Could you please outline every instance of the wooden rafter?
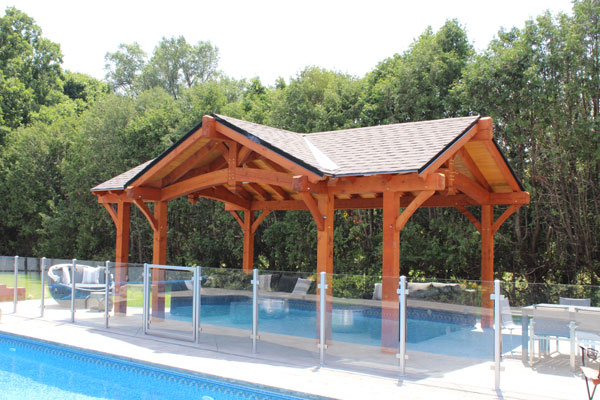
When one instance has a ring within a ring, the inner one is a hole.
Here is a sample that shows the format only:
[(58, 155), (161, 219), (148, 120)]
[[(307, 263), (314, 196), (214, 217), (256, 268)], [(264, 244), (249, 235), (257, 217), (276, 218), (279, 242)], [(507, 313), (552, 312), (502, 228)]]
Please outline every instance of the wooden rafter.
[(270, 200), (271, 198), (270, 194), (258, 184), (256, 183), (250, 182), (246, 185), (258, 196), (259, 200), (264, 201)]
[(477, 183), (466, 176), (460, 173), (456, 172), (455, 174), (454, 183), (456, 188), (470, 197), (474, 200), (481, 205), (486, 204), (490, 204), (490, 193)]
[(481, 171), (467, 151), (464, 147), (459, 150), (458, 154), (462, 159), (468, 169), (474, 177), (477, 182), (488, 191), (491, 191), (491, 188)]
[(425, 176), (430, 173), (432, 173), (438, 169), (449, 159), (453, 157), (456, 153), (458, 151), (481, 130), (491, 129), (492, 123), (491, 118), (488, 117), (482, 118), (467, 132), (459, 139), (452, 144), (445, 152), (420, 173), (420, 175)]
[(521, 191), (519, 185), (511, 171), (508, 165), (505, 161), (503, 157), (498, 150), (496, 145), (493, 141), (490, 140), (486, 141), (482, 141), (491, 156), (498, 167), (502, 175), (510, 187), (514, 191)]
[(241, 147), (237, 156), (237, 165), (238, 167), (243, 165), (249, 159), (252, 154), (252, 150), (247, 147)]
[(270, 161), (271, 160), (275, 160), (280, 165), (298, 175), (307, 175), (312, 180), (318, 180), (322, 179), (322, 176), (312, 171), (307, 169), (292, 161), (245, 136), (222, 124), (217, 123), (216, 129), (220, 133), (234, 140), (244, 146), (261, 155)]
[(185, 161), (164, 177), (163, 177), (161, 182), (161, 186), (166, 186), (178, 180), (195, 167), (199, 164), (206, 159), (206, 158), (211, 152), (215, 151), (216, 146), (216, 142), (210, 142), (200, 149), (191, 156)]

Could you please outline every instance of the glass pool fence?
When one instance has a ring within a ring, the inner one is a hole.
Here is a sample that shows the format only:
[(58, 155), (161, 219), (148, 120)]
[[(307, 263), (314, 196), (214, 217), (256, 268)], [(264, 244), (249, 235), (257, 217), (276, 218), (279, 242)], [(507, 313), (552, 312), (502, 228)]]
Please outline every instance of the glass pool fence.
[(320, 365), (391, 377), (422, 376), (445, 378), (453, 382), (499, 388), (518, 388), (520, 367), (542, 371), (549, 362), (553, 373), (576, 375), (581, 363), (579, 348), (600, 346), (600, 290), (599, 286), (535, 284), (523, 282), (450, 281), (376, 276), (231, 269), (35, 258), (0, 257), (0, 309), (2, 313), (84, 325), (96, 328), (115, 330), (132, 335), (153, 335), (188, 342), (203, 349), (304, 366)]

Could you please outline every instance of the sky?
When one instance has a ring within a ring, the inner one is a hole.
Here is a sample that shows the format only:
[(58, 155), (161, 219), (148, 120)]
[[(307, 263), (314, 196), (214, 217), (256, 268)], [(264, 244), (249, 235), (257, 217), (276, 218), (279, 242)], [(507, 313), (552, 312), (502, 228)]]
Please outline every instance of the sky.
[(104, 54), (116, 51), (120, 43), (138, 42), (149, 55), (161, 38), (183, 35), (190, 44), (208, 40), (220, 50), (219, 70), (236, 79), (259, 77), (264, 84), (272, 85), (279, 76), (289, 81), (307, 66), (317, 66), (362, 77), (384, 59), (407, 50), (412, 42), (429, 26), (437, 31), (447, 19), (457, 18), (467, 32), (470, 40), (478, 50), (484, 49), (501, 28), (523, 27), (526, 20), (536, 17), (546, 11), (571, 13), (571, 0), (447, 0), (387, 1), (379, 0), (347, 1), (327, 0), (286, 0), (272, 1), (250, 0), (161, 0), (102, 0), (0, 0), (3, 15), (5, 7), (14, 6), (32, 17), (42, 29), (43, 36), (61, 45), (64, 69), (88, 74), (100, 79), (105, 76)]

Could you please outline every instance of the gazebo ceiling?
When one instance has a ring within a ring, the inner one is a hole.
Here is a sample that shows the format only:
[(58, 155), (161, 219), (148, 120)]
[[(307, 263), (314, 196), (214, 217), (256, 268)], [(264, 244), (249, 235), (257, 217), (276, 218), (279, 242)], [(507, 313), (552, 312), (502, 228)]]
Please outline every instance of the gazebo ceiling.
[(480, 204), (525, 204), (530, 200), (492, 137), (491, 119), (475, 116), (302, 134), (214, 114), (209, 116), (158, 157), (136, 167), (93, 188), (92, 192), (104, 203), (139, 200), (146, 201), (166, 201), (186, 195), (193, 201), (196, 197), (207, 197), (225, 202), (229, 209), (307, 209), (305, 193), (332, 193), (336, 200), (336, 208), (380, 208), (381, 194), (387, 190), (401, 191), (407, 194), (402, 200), (408, 202), (422, 190), (431, 189), (437, 192), (423, 206), (460, 206)]

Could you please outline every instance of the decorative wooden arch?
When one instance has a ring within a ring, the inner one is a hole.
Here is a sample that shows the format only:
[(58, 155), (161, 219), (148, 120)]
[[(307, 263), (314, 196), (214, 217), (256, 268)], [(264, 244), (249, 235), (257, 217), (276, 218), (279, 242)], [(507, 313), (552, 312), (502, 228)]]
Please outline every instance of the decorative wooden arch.
[[(524, 204), (529, 204), (529, 198), (493, 139), (491, 119), (477, 116), (345, 130), (304, 135), (213, 114), (202, 118), (202, 122), (160, 156), (95, 187), (91, 191), (107, 209), (116, 226), (116, 281), (125, 281), (128, 253), (130, 208), (133, 203), (148, 220), (153, 230), (153, 264), (166, 264), (167, 205), (169, 201), (186, 195), (193, 204), (200, 196), (221, 201), (239, 224), (244, 234), (243, 270), (249, 271), (253, 269), (254, 231), (272, 210), (309, 210), (318, 229), (317, 272), (333, 273), (333, 249), (334, 209), (383, 209), (382, 305), (386, 318), (382, 318), (382, 347), (395, 348), (398, 328), (398, 279), (400, 272), (400, 232), (415, 211), (421, 207), (455, 207), (469, 219), (481, 234), (481, 280), (492, 282), (494, 270), (493, 238), (502, 223)], [(124, 288), (116, 287), (121, 299), (115, 309), (123, 314), (126, 310)], [(482, 292), (482, 308), (491, 310), (489, 286)], [(494, 206), (509, 206), (500, 217), (494, 221)], [(480, 221), (468, 210), (468, 206), (481, 206)], [(153, 301), (153, 310), (164, 310), (164, 305), (157, 296)], [(484, 316), (481, 324), (489, 326), (492, 320)], [(152, 212), (146, 203), (154, 203)], [(255, 211), (263, 211), (257, 218)]]

